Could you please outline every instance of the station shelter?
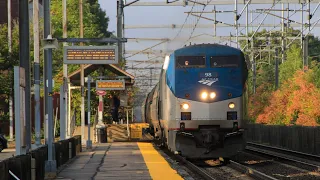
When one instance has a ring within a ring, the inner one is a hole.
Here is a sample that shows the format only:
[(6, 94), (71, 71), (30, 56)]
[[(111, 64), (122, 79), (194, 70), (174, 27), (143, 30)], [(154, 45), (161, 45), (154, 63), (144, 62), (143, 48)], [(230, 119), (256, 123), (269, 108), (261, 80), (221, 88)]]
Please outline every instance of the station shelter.
[[(91, 84), (92, 89), (96, 87), (96, 82), (98, 79), (103, 80), (119, 80), (124, 81), (125, 85), (124, 90), (115, 90), (110, 91), (116, 92), (118, 91), (120, 101), (119, 116), (119, 122), (114, 122), (111, 117), (111, 108), (110, 99), (109, 103), (104, 103), (104, 96), (108, 95), (109, 93), (105, 91), (96, 90), (99, 101), (98, 105), (95, 109), (97, 110), (95, 114), (91, 113), (95, 117), (91, 133), (91, 137), (94, 137), (92, 141), (97, 141), (97, 135), (96, 126), (100, 125), (106, 127), (106, 135), (107, 141), (126, 141), (130, 139), (138, 139), (142, 137), (142, 129), (147, 125), (134, 124), (134, 120), (133, 107), (128, 105), (128, 96), (127, 89), (132, 88), (135, 81), (134, 76), (123, 70), (115, 65), (111, 64), (91, 64), (84, 66), (84, 77), (86, 77), (93, 72), (96, 71), (102, 75), (93, 80)], [(81, 69), (79, 69), (69, 74), (68, 76), (70, 84), (69, 89), (69, 97), (71, 97), (72, 89), (81, 89)], [(81, 126), (76, 127), (75, 120), (75, 116), (80, 114), (80, 109), (76, 110), (74, 109), (69, 113), (74, 115), (70, 118), (74, 132), (73, 134), (76, 135), (81, 134)], [(109, 76), (103, 76), (103, 72), (107, 72), (112, 72), (107, 74)], [(87, 116), (86, 114), (85, 122), (87, 122)], [(68, 109), (72, 109), (70, 104)], [(88, 83), (85, 82), (85, 88)], [(68, 102), (72, 102), (71, 98)], [(121, 132), (120, 136), (118, 132)], [(85, 132), (85, 137), (87, 136)], [(115, 136), (116, 133), (118, 136)]]

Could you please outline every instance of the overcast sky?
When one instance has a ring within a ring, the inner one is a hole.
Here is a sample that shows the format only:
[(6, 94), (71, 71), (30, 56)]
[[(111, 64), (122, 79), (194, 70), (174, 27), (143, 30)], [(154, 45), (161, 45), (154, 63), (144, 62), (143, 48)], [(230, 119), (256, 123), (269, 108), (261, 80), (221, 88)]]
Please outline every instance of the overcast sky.
[[(132, 6), (125, 7), (125, 25), (166, 25), (177, 24), (182, 25), (186, 20), (186, 24), (190, 24), (194, 26), (203, 24), (212, 25), (212, 28), (191, 28), (180, 30), (180, 28), (170, 29), (125, 29), (125, 38), (135, 38), (139, 37), (152, 38), (172, 38), (176, 36), (179, 41), (175, 41), (163, 44), (152, 49), (155, 50), (174, 50), (181, 47), (186, 43), (189, 44), (189, 41), (185, 42), (191, 35), (194, 36), (205, 33), (211, 35), (214, 33), (213, 26), (213, 21), (207, 20), (201, 18), (198, 22), (198, 18), (190, 15), (187, 20), (186, 19), (187, 14), (183, 12), (191, 11), (192, 6), (191, 2), (190, 5), (186, 7), (180, 7), (176, 6), (172, 7), (168, 6), (156, 7), (146, 6), (142, 7)], [(116, 31), (116, 0), (99, 0), (101, 7), (105, 10), (107, 15), (110, 19), (108, 31)], [(140, 41), (136, 42), (130, 41), (126, 44), (126, 51), (132, 51), (145, 49), (160, 42), (161, 41)], [(217, 20), (227, 24), (234, 24), (234, 13), (221, 13), (216, 16)], [(229, 36), (230, 34), (235, 35), (235, 29), (232, 27), (225, 27), (221, 28), (217, 28), (217, 36)], [(269, 15), (264, 22), (266, 24), (275, 24), (275, 28), (267, 28), (272, 29), (280, 30), (280, 18)], [(192, 40), (191, 43), (221, 43), (225, 44), (225, 41), (216, 41), (207, 36), (203, 36), (202, 40), (196, 41)], [(126, 59), (129, 60), (146, 60), (155, 56), (153, 55), (137, 55)], [(257, 14), (253, 14), (253, 19), (257, 18), (254, 22), (258, 25), (264, 18), (266, 14)], [(271, 4), (266, 5), (250, 5), (250, 11), (257, 8), (262, 9), (272, 8)], [(227, 10), (231, 11), (234, 10), (234, 5), (226, 6), (219, 5), (221, 6), (216, 6), (216, 10)], [(289, 19), (299, 22), (301, 22), (301, 12), (298, 12)], [(238, 22), (244, 26), (246, 20), (245, 11)], [(310, 22), (315, 22), (320, 16), (320, 7), (318, 11)], [(201, 12), (203, 10), (203, 6), (194, 6), (193, 11)], [(299, 9), (302, 5), (294, 5), (290, 4), (290, 9)], [(206, 6), (204, 10), (206, 12), (213, 10), (214, 6)], [(203, 16), (213, 19), (213, 14), (211, 13), (204, 13)], [(319, 36), (319, 28), (315, 28), (312, 32)], [(240, 13), (244, 5), (238, 5), (238, 13)], [(239, 34), (246, 32), (244, 28), (239, 28)], [(281, 9), (281, 5), (277, 4), (274, 9)], [(315, 9), (316, 4), (311, 4), (311, 10)], [(279, 16), (281, 16), (281, 12), (272, 12)], [(148, 66), (147, 64), (143, 64), (138, 67), (144, 67)], [(157, 59), (163, 61), (163, 56)], [(236, 45), (235, 43), (231, 43), (232, 47)], [(251, 20), (250, 13), (249, 15), (249, 23)], [(303, 22), (306, 22), (306, 15)], [(134, 0), (129, 0), (126, 2), (130, 2)], [(144, 2), (149, 0), (140, 0)], [(158, 0), (164, 2), (166, 0)], [(130, 56), (128, 53), (126, 57)], [(255, 30), (256, 26), (252, 29)]]
[[(144, 6), (146, 7), (129, 6), (125, 8), (125, 25), (160, 25), (183, 24), (187, 16), (185, 12), (189, 11), (192, 7), (191, 5), (186, 7), (178, 7), (176, 6), (172, 7), (168, 6), (164, 7), (159, 7)], [(174, 38), (180, 30), (180, 28), (172, 29), (162, 29), (125, 29), (125, 37), (131, 38), (136, 37), (163, 38)], [(102, 8), (106, 11), (107, 15), (110, 19), (108, 31), (116, 31), (116, 0), (99, 0)], [(212, 28), (196, 28), (194, 31), (192, 28), (184, 29), (179, 33), (178, 37), (185, 40), (189, 38), (192, 32), (193, 36), (205, 33), (213, 35), (213, 21), (206, 20), (201, 18), (198, 23), (198, 25), (203, 24), (208, 24), (212, 25)], [(139, 43), (130, 42), (126, 44), (126, 50), (138, 50), (159, 43), (156, 41), (149, 42), (143, 41), (139, 41)], [(221, 21), (228, 24), (234, 24), (234, 13), (224, 13), (222, 14), (217, 14), (217, 20)], [(235, 34), (235, 30), (233, 27), (223, 28), (217, 28), (217, 36), (228, 36), (230, 33)], [(184, 41), (177, 42), (179, 43), (170, 42), (167, 46), (163, 45), (158, 48), (159, 49), (167, 48), (169, 50), (173, 50), (182, 46)], [(268, 24), (275, 24), (279, 28), (280, 18), (272, 16), (268, 16), (264, 22)], [(194, 25), (197, 24), (197, 17), (190, 16), (185, 23)], [(216, 6), (217, 10), (234, 10), (234, 4), (229, 6)], [(301, 22), (301, 13), (299, 12), (290, 18), (290, 19)], [(269, 8), (273, 5), (252, 5), (250, 9), (259, 8)], [(255, 24), (259, 24), (264, 18), (265, 14), (260, 14), (258, 18), (256, 19)], [(244, 12), (239, 21), (240, 24), (245, 24), (246, 17)], [(203, 6), (195, 6), (193, 10), (201, 12), (203, 10)], [(202, 15), (209, 18), (213, 18), (213, 13), (207, 13)], [(319, 17), (319, 13), (316, 13), (311, 22), (316, 21)], [(207, 6), (204, 11), (213, 11), (213, 6)], [(292, 9), (301, 7), (301, 5), (289, 5)], [(239, 27), (239, 33), (245, 33), (245, 29)], [(211, 38), (204, 42), (214, 42), (219, 43), (219, 41), (213, 41)], [(238, 5), (239, 14), (244, 5)], [(281, 8), (281, 5), (276, 5), (277, 10)], [(316, 4), (311, 5), (312, 10), (315, 8)], [(276, 12), (274, 13), (280, 16), (281, 12)], [(259, 14), (254, 14), (253, 17), (254, 18)], [(316, 27), (313, 32), (318, 31)], [(231, 44), (235, 47), (235, 42)], [(148, 0), (140, 0), (144, 2)], [(164, 2), (166, 0), (158, 0)], [(251, 19), (249, 14), (249, 21)]]

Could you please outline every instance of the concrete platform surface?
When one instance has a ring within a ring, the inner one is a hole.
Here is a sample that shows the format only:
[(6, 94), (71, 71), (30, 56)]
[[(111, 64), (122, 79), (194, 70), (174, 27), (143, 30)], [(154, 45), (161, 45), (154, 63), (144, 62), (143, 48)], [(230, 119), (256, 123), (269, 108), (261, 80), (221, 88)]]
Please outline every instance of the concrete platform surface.
[(93, 179), (97, 180), (114, 179), (121, 180), (130, 179), (137, 180), (162, 179), (174, 180), (183, 179), (169, 164), (158, 151), (154, 149), (153, 145), (150, 143), (122, 142), (117, 142), (113, 143), (109, 143), (96, 145), (91, 152), (81, 152), (78, 157), (65, 167), (58, 175), (56, 179), (63, 180), (84, 180)]

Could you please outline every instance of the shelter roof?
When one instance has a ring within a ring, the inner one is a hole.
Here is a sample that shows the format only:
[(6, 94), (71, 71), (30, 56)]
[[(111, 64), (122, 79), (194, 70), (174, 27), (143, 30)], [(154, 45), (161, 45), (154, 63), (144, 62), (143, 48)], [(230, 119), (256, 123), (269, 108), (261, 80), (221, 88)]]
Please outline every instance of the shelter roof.
[[(98, 64), (92, 64), (88, 65), (85, 65), (84, 68), (84, 75), (85, 77), (96, 70), (97, 70), (102, 67), (106, 69), (107, 69), (113, 73), (118, 76), (124, 77), (126, 85), (127, 86), (132, 86), (134, 83), (134, 76), (123, 70), (115, 65), (111, 64), (102, 64), (104, 65)], [(80, 85), (80, 78), (81, 70), (79, 67), (79, 69), (69, 74), (68, 77), (73, 85)], [(115, 77), (109, 77), (112, 78), (117, 78)]]

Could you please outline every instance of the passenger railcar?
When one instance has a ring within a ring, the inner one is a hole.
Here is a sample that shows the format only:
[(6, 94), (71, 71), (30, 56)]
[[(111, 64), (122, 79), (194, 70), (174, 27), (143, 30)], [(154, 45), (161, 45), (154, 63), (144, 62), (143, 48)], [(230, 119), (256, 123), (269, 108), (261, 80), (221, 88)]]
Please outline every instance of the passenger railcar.
[(215, 158), (222, 157), (227, 158), (235, 155), (245, 147), (245, 139), (243, 135), (246, 117), (247, 117), (246, 82), (248, 74), (247, 65), (243, 53), (238, 49), (224, 45), (212, 44), (201, 44), (199, 45), (192, 45), (175, 50), (170, 56), (166, 56), (158, 84), (152, 90), (148, 95), (143, 105), (143, 113), (145, 121), (149, 123), (152, 130), (152, 134), (172, 151), (177, 152), (189, 158)]

